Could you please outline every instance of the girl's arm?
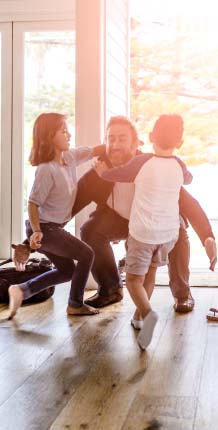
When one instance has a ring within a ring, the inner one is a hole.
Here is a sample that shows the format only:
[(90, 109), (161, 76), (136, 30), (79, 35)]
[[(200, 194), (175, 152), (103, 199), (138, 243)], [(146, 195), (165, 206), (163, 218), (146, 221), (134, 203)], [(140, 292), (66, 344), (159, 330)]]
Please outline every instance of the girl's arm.
[(103, 145), (99, 145), (92, 147), (89, 146), (85, 147), (79, 147), (72, 149), (68, 152), (66, 152), (64, 156), (67, 162), (68, 157), (72, 157), (76, 160), (76, 165), (79, 165), (93, 158), (93, 157), (97, 157), (101, 156), (105, 154), (105, 145), (101, 144)]
[(28, 204), (28, 209), (29, 219), (33, 232), (33, 233), (30, 238), (30, 247), (33, 249), (37, 249), (41, 247), (41, 242), (43, 235), (43, 233), (41, 232), (39, 220), (38, 207), (35, 203), (29, 201)]
[(106, 146), (105, 144), (99, 144), (101, 145), (94, 146), (92, 150), (92, 156), (95, 157), (100, 157), (104, 155), (105, 154)]

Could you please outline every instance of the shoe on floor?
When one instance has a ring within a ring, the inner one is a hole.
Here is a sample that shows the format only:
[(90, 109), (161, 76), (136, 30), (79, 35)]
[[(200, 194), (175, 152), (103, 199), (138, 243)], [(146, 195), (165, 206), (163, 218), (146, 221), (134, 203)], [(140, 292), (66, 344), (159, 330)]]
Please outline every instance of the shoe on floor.
[(188, 296), (188, 297), (184, 299), (184, 298), (179, 299), (175, 298), (174, 297), (175, 302), (174, 307), (175, 312), (182, 313), (186, 313), (192, 311), (194, 307), (195, 303), (193, 298), (190, 292)]
[(141, 330), (143, 326), (143, 320), (137, 320), (133, 318), (131, 320), (131, 324), (134, 329), (137, 330)]
[(210, 308), (206, 316), (207, 320), (209, 321), (218, 322), (218, 309), (214, 308)]
[(143, 326), (138, 336), (137, 340), (139, 345), (142, 350), (145, 350), (150, 343), (151, 342), (155, 326), (158, 320), (158, 315), (155, 311), (151, 310), (146, 316), (143, 321)]
[(93, 307), (98, 308), (110, 305), (111, 304), (121, 301), (123, 298), (123, 288), (119, 288), (118, 290), (114, 292), (109, 295), (102, 295), (98, 292), (94, 295), (84, 301), (84, 303)]

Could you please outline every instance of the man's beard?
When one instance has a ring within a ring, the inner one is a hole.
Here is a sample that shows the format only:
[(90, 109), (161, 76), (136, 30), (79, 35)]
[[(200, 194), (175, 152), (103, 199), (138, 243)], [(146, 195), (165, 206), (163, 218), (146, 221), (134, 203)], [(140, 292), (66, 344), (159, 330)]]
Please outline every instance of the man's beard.
[(114, 151), (109, 151), (108, 156), (109, 159), (112, 165), (115, 167), (119, 166), (128, 162), (132, 157), (132, 155), (130, 154), (123, 154), (121, 150), (112, 150)]

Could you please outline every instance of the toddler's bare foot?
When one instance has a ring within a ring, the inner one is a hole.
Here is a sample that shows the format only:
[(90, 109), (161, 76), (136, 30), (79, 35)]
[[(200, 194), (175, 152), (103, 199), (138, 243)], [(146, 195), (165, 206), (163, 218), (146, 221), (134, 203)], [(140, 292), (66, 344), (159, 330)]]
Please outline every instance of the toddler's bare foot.
[(15, 315), (17, 311), (22, 304), (23, 298), (23, 293), (19, 285), (13, 285), (11, 286), (10, 286), (8, 291), (9, 295), (9, 315), (8, 319), (12, 319)]
[(99, 313), (99, 310), (92, 307), (88, 305), (84, 304), (80, 307), (73, 307), (69, 305), (68, 304), (67, 310), (67, 314), (70, 315), (94, 315)]

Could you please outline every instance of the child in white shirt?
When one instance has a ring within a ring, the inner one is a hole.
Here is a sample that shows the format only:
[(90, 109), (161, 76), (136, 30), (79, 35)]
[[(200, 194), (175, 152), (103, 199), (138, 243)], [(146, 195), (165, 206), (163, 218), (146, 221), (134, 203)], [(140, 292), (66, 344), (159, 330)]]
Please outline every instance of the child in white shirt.
[[(179, 158), (173, 155), (174, 150), (182, 145), (183, 127), (183, 119), (178, 115), (161, 115), (156, 122), (149, 138), (153, 144), (154, 153), (139, 155), (123, 166), (108, 170), (101, 173), (104, 179), (115, 182), (135, 182), (135, 191), (130, 216), (126, 263), (126, 285), (137, 309), (131, 322), (134, 327), (142, 329), (138, 337), (139, 346), (144, 350), (150, 344), (158, 316), (152, 309), (149, 301), (155, 284), (155, 276), (157, 268), (168, 263), (168, 254), (173, 248), (178, 238), (180, 221), (179, 220), (179, 207), (178, 202), (181, 185), (191, 183), (192, 177), (185, 165)], [(104, 169), (100, 166), (96, 168), (99, 173)]]

